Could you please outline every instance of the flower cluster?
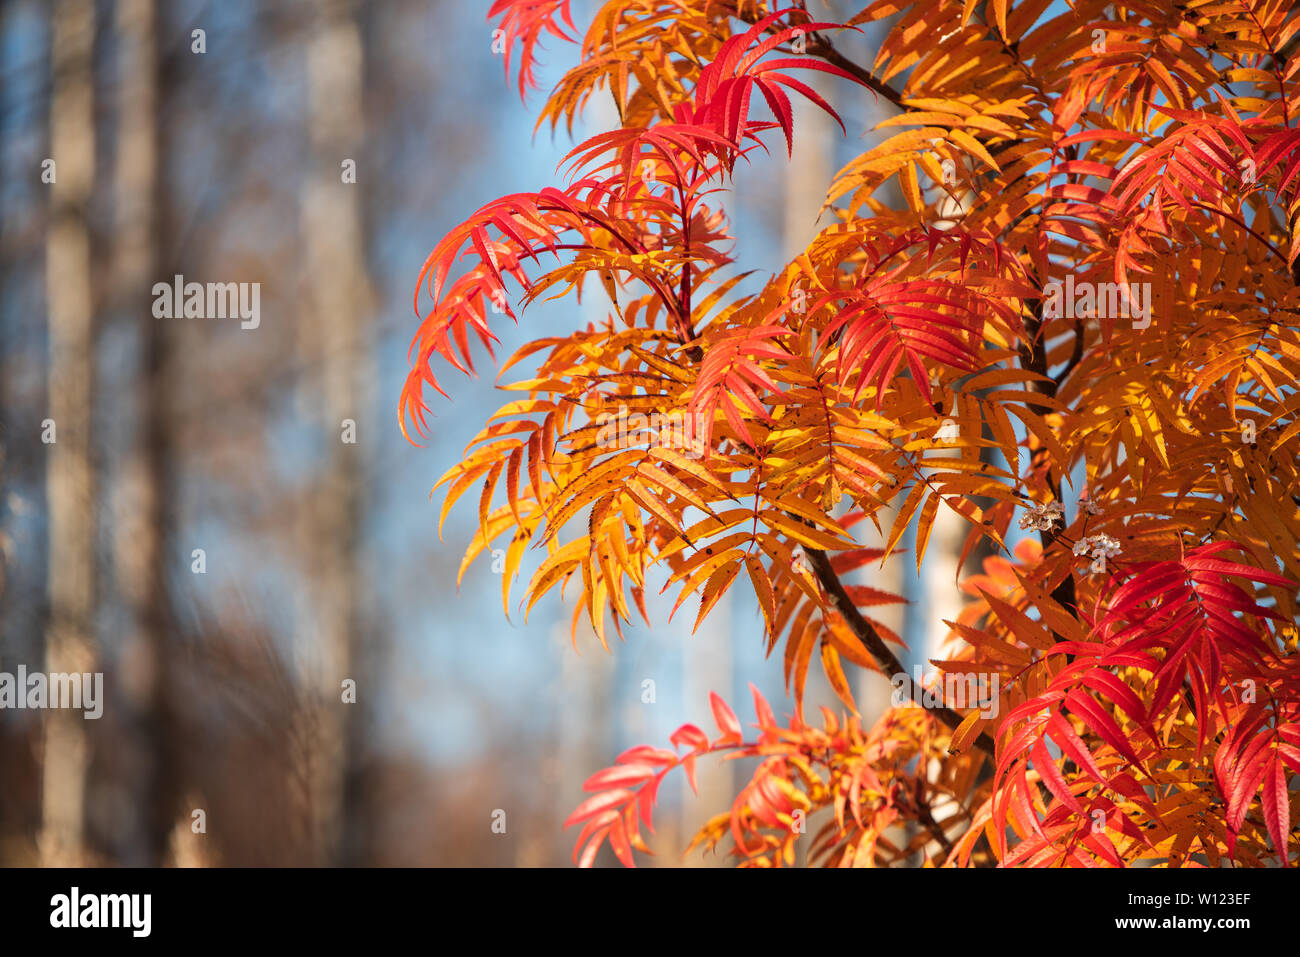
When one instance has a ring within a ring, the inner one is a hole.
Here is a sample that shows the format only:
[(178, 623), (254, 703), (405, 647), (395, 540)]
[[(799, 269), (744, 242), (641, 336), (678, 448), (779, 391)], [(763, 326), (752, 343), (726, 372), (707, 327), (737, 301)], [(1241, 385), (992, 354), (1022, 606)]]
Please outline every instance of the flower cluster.
[(1051, 530), (1055, 522), (1063, 520), (1064, 511), (1061, 502), (1050, 502), (1048, 503), (1035, 503), (1027, 514), (1023, 515), (1019, 520), (1019, 527), (1023, 530), (1031, 528), (1038, 531), (1047, 531)]
[(1076, 542), (1072, 549), (1074, 556), (1090, 555), (1094, 558), (1093, 567), (1095, 571), (1104, 571), (1106, 560), (1121, 553), (1120, 541), (1109, 535), (1102, 533), (1085, 537)]

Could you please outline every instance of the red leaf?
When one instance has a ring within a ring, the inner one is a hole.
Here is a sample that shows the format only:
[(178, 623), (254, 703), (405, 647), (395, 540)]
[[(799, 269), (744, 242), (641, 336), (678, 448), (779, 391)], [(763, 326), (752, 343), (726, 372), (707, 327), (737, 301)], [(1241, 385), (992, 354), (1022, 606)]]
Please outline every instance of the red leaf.
[(625, 789), (618, 789), (597, 794), (582, 802), (570, 815), (563, 824), (563, 828), (567, 828), (602, 812), (619, 806), (633, 796), (633, 792)]
[(721, 697), (710, 691), (710, 702), (714, 719), (723, 735), (723, 740), (732, 743), (740, 743), (743, 739), (743, 730), (741, 724), (732, 710)]
[(1285, 865), (1288, 859), (1288, 838), (1290, 831), (1289, 793), (1282, 765), (1275, 753), (1269, 763), (1269, 769), (1264, 779), (1262, 802), (1265, 820), (1275, 848)]

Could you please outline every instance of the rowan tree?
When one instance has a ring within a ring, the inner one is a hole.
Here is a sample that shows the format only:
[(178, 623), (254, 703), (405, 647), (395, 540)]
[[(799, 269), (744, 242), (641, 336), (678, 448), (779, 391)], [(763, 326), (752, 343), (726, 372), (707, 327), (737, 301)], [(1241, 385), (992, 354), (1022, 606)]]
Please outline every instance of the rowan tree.
[[(633, 864), (662, 779), (708, 755), (757, 757), (753, 778), (692, 843), (726, 847), (746, 865), (789, 865), (802, 838), (811, 862), (833, 865), (1286, 866), (1300, 766), (1300, 676), (1297, 659), (1300, 229), (1300, 16), (1288, 0), (1188, 0), (1184, 2), (877, 0), (842, 22), (821, 22), (801, 4), (742, 0), (607, 0), (583, 34), (566, 0), (496, 0), (488, 16), (524, 95), (545, 39), (576, 42), (581, 53), (542, 106), (537, 126), (569, 127), (594, 96), (612, 97), (621, 123), (574, 148), (554, 185), (486, 204), (432, 250), (416, 293), (417, 330), (399, 418), (426, 431), (436, 363), (471, 372), (471, 335), (491, 350), (493, 314), (584, 291), (609, 299), (605, 321), (527, 345), (503, 365), (535, 368), (442, 480), (448, 508), (479, 487), (478, 528), (461, 569), (498, 543), (505, 552), (504, 601), (527, 554), (538, 554), (525, 605), (566, 584), (602, 642), (645, 611), (649, 583), (698, 603), (697, 626), (730, 588), (751, 589), (762, 612), (767, 650), (781, 653), (794, 713), (782, 722), (757, 692), (751, 734), (717, 695), (711, 699), (718, 735), (684, 724), (665, 747), (634, 747), (585, 783), (592, 794), (565, 823), (579, 829), (574, 858), (589, 866), (606, 841), (623, 864)], [(791, 149), (795, 97), (836, 117), (874, 97), (893, 105), (885, 139), (850, 162), (830, 184), (820, 234), (757, 292), (743, 294), (720, 195), (755, 149)], [(919, 566), (941, 509), (970, 527), (962, 557), (990, 553), (961, 586), (972, 598), (952, 627), (937, 686), (905, 679), (894, 636), (870, 615), (897, 597), (848, 579), (895, 560), (910, 528)], [(866, 728), (855, 709), (846, 667), (880, 672), (911, 696)], [(801, 700), (814, 657), (848, 711), (806, 721)], [(871, 22), (889, 21), (872, 63), (850, 61), (835, 42)], [(833, 105), (806, 82), (811, 70), (838, 76)], [(885, 547), (863, 548), (861, 531), (874, 523)], [(988, 691), (987, 700), (950, 700), (963, 687)], [(687, 426), (662, 441), (664, 421)]]

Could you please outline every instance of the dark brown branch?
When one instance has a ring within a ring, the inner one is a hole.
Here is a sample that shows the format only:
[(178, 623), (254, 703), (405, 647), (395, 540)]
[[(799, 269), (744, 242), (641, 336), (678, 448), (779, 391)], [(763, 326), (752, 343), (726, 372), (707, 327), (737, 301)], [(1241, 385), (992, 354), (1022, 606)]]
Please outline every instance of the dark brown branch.
[[(1022, 367), (1047, 378), (1034, 384), (1035, 390), (1054, 399), (1061, 384), (1081, 358), (1083, 346), (1084, 330), (1082, 323), (1076, 323), (1076, 339), (1071, 359), (1058, 379), (1051, 378), (1048, 371), (1047, 344), (1043, 330), (1042, 299), (1029, 302), (1032, 314), (1025, 322), (1027, 337), (1018, 346)], [(1077, 593), (1072, 570), (1053, 590), (1050, 597), (1077, 620)], [(1047, 479), (1053, 497), (1059, 501), (1061, 497), (1061, 485), (1059, 480), (1053, 477), (1049, 467)], [(1055, 539), (1055, 531), (1040, 531), (1040, 540), (1045, 551)], [(1030, 409), (1040, 416), (1050, 411), (1049, 407), (1031, 404)], [(1058, 643), (1066, 639), (1053, 630), (1053, 638)], [(1046, 448), (1040, 448), (1036, 454), (1046, 455)], [(1071, 655), (1066, 660), (1073, 660)]]
[[(829, 39), (814, 33), (806, 37), (806, 47), (805, 52), (809, 55), (822, 60), (848, 73), (879, 96), (883, 96), (899, 109), (906, 109), (901, 93), (878, 78), (869, 70), (846, 57), (837, 50)], [(736, 17), (752, 25), (762, 19), (757, 12), (737, 12)], [(770, 34), (785, 28), (783, 24), (780, 28), (770, 28), (766, 32)], [(790, 25), (797, 26), (793, 21)]]
[[(1290, 271), (1293, 281), (1296, 286), (1300, 287), (1300, 257), (1298, 257), (1290, 264)], [(1300, 216), (1293, 221), (1291, 228), (1292, 242), (1294, 243), (1294, 238), (1295, 230), (1300, 228)]]
[[(825, 552), (807, 547), (805, 552), (814, 573), (830, 599), (830, 604), (843, 618), (859, 641), (871, 655), (887, 676), (906, 675), (905, 668), (873, 626), (858, 610), (832, 566)], [(954, 731), (961, 724), (963, 717), (947, 706), (927, 707), (924, 703), (924, 689), (909, 679), (910, 694), (914, 702), (928, 711)], [(992, 757), (995, 753), (995, 743), (987, 733), (981, 733), (974, 741), (975, 745)]]
[(852, 75), (879, 96), (883, 96), (899, 109), (906, 109), (901, 93), (879, 79), (868, 70), (839, 53), (829, 40), (814, 35), (808, 39), (807, 48), (808, 53)]
[(943, 851), (945, 859), (952, 854), (953, 846), (946, 833), (944, 827), (937, 822), (929, 805), (924, 799), (920, 780), (918, 777), (915, 796), (917, 820), (939, 844)]
[(1077, 320), (1075, 324), (1075, 338), (1071, 355), (1065, 366), (1054, 378), (1053, 397), (1059, 392), (1061, 386), (1081, 361), (1083, 356), (1085, 331), (1082, 320)]

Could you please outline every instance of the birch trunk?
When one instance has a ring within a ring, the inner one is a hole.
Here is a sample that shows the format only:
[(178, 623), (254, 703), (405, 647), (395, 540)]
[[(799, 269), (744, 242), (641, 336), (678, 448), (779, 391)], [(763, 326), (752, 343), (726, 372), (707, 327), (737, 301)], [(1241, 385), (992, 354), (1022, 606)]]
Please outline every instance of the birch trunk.
[[(323, 4), (307, 48), (308, 110), (312, 158), (300, 205), (307, 281), (302, 336), (319, 376), (307, 375), (307, 394), (320, 416), (316, 419), (330, 451), (324, 484), (312, 490), (304, 532), (311, 579), (313, 633), (301, 636), (319, 703), (311, 722), (307, 774), (314, 853), (320, 864), (342, 863), (355, 850), (345, 835), (347, 794), (350, 787), (348, 738), (352, 704), (342, 702), (342, 683), (354, 675), (359, 596), (357, 555), (361, 518), (362, 450), (369, 438), (361, 432), (352, 445), (344, 442), (344, 419), (358, 432), (364, 428), (368, 346), (364, 333), (370, 297), (365, 266), (359, 184), (343, 181), (343, 162), (356, 162), (358, 183), (367, 173), (363, 163), (363, 46), (354, 8), (348, 1)], [(374, 690), (358, 687), (358, 697)]]
[[(94, 345), (90, 239), (87, 217), (95, 170), (92, 52), (95, 27), (93, 5), (80, 0), (60, 0), (52, 10), (50, 157), (55, 163), (46, 254), (46, 274), (49, 332), (49, 406), (55, 429), (55, 443), (48, 445), (47, 490), (49, 520), (48, 617), (45, 666), (48, 672), (85, 673), (97, 670), (92, 621), (95, 595), (95, 480), (91, 458), (91, 410), (94, 375)], [(51, 709), (46, 716), (43, 746), (42, 821), (38, 844), (44, 866), (74, 866), (84, 863), (84, 806), (88, 755), (84, 719), (80, 710)]]

